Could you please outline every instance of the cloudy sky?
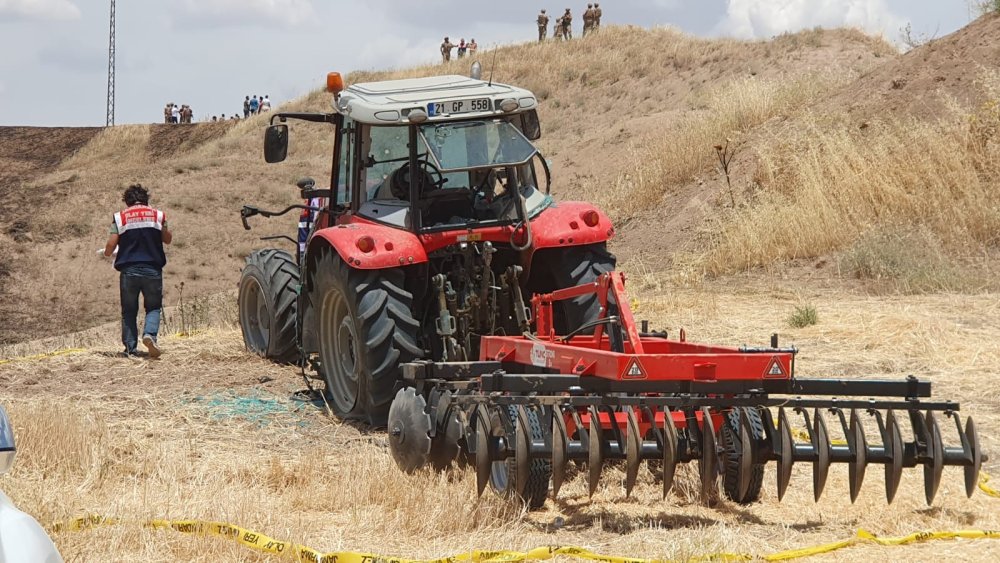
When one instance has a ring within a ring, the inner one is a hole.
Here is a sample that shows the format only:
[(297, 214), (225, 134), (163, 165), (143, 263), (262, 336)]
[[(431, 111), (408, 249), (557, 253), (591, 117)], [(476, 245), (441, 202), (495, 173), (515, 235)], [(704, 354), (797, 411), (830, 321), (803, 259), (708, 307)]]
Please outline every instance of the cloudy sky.
[[(197, 120), (208, 114), (239, 112), (244, 95), (267, 94), (277, 103), (318, 87), (328, 71), (409, 66), (435, 60), (441, 36), (476, 38), (482, 50), (494, 44), (528, 40), (535, 36), (534, 18), (539, 8), (546, 7), (552, 12), (572, 7), (579, 27), (584, 0), (557, 4), (543, 0), (261, 0), (125, 0), (117, 3), (117, 42), (116, 123), (158, 122), (165, 102), (188, 103), (195, 109)], [(0, 125), (104, 125), (110, 0), (0, 0), (0, 97)], [(856, 26), (898, 41), (900, 29), (910, 22), (915, 34), (944, 36), (969, 22), (969, 0), (604, 0), (604, 22), (675, 26), (701, 36), (769, 37), (782, 32), (814, 27)]]

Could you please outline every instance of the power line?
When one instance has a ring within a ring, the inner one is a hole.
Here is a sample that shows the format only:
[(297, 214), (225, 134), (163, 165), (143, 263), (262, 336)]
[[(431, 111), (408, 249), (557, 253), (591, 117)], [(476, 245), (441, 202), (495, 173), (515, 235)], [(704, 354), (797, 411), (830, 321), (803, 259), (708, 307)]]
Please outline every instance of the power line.
[(115, 31), (116, 24), (115, 19), (115, 0), (110, 0), (110, 21), (109, 44), (108, 71), (107, 98), (106, 121), (106, 126), (113, 126), (115, 123)]

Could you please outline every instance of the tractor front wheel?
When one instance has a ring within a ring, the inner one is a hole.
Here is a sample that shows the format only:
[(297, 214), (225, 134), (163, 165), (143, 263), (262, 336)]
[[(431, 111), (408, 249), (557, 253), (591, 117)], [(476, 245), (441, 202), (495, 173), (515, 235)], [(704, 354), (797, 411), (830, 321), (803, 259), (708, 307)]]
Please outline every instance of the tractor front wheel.
[(331, 252), (318, 259), (312, 302), (317, 311), (316, 320), (321, 374), (326, 383), (327, 397), (335, 413), (342, 418), (362, 419), (374, 426), (385, 426), (400, 371), (400, 364), (422, 357), (423, 351), (418, 345), (419, 323), (414, 319), (410, 309), (413, 296), (403, 288), (404, 274), (401, 269), (359, 270), (349, 267), (335, 253)]
[(282, 363), (294, 363), (299, 357), (295, 336), (295, 329), (299, 272), (292, 256), (287, 252), (275, 249), (256, 250), (248, 256), (240, 280), (238, 302), (239, 318), (244, 341), (247, 349), (263, 357)]

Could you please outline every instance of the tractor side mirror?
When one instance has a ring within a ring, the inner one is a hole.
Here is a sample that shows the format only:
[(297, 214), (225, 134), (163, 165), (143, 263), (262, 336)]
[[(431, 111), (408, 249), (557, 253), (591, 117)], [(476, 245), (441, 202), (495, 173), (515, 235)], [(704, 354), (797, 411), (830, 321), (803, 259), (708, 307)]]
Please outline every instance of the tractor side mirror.
[(315, 187), (315, 180), (310, 177), (304, 177), (299, 180), (296, 184), (300, 191), (303, 190), (309, 190)]
[(276, 163), (284, 161), (287, 157), (288, 143), (288, 126), (285, 124), (276, 124), (268, 127), (265, 132), (264, 145), (264, 154), (266, 163)]
[(10, 469), (14, 462), (16, 450), (12, 428), (6, 412), (2, 406), (0, 406), (0, 475), (4, 474)]
[(538, 117), (537, 110), (533, 109), (522, 114), (522, 131), (526, 138), (533, 141), (539, 139), (541, 136), (540, 122)]

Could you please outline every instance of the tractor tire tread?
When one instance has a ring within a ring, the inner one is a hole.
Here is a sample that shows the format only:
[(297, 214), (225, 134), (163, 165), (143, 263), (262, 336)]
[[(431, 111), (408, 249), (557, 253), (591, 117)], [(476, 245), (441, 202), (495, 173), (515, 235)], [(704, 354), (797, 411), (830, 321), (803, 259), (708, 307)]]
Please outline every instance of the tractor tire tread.
[(243, 276), (252, 276), (256, 278), (270, 305), (269, 311), (272, 315), (269, 340), (265, 350), (256, 351), (264, 357), (280, 363), (295, 363), (299, 358), (295, 332), (299, 278), (299, 270), (293, 256), (284, 250), (274, 249), (262, 249), (250, 253), (246, 258)]
[[(762, 489), (765, 465), (761, 463), (753, 464), (750, 485), (744, 498), (739, 497), (739, 457), (742, 447), (739, 435), (741, 422), (740, 413), (740, 408), (735, 408), (726, 413), (721, 433), (724, 450), (722, 464), (723, 489), (727, 498), (741, 505), (750, 504), (759, 500)], [(751, 437), (755, 442), (764, 438), (764, 427), (759, 411), (753, 408), (746, 408), (748, 421), (751, 427)]]

